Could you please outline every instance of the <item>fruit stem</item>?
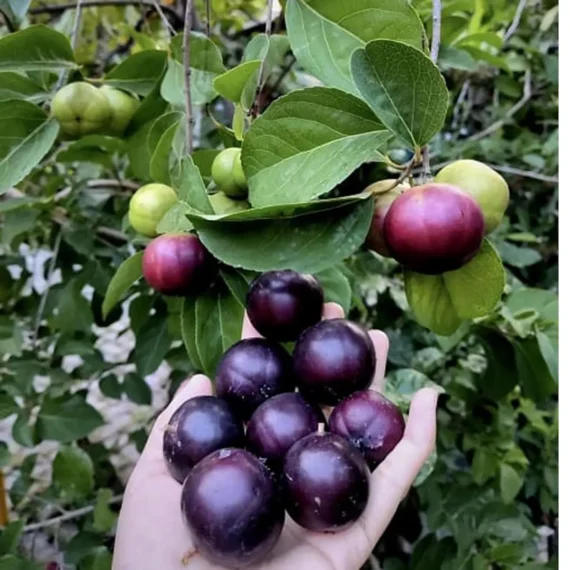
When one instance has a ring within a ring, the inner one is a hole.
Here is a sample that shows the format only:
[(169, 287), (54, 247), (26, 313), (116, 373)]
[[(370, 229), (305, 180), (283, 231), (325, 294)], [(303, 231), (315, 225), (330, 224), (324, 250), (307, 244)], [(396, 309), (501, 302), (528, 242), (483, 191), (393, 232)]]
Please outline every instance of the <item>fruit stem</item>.
[(318, 423), (317, 429), (317, 433), (320, 435), (323, 435), (325, 432), (325, 424), (321, 422), (322, 423)]

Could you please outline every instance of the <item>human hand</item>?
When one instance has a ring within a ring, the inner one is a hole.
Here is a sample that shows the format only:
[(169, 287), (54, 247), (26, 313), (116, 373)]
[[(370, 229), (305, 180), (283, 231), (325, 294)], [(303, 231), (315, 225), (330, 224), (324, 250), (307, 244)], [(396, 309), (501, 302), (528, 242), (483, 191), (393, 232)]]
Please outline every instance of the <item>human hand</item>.
[[(358, 570), (366, 561), (435, 445), (437, 392), (433, 389), (425, 388), (417, 392), (413, 398), (403, 439), (371, 475), (370, 497), (366, 509), (359, 519), (349, 529), (333, 534), (314, 533), (299, 526), (287, 516), (280, 540), (264, 562), (251, 567), (250, 570)], [(182, 486), (169, 475), (162, 453), (163, 432), (173, 413), (186, 400), (202, 395), (212, 395), (212, 383), (205, 375), (196, 375), (181, 387), (169, 405), (157, 419), (141, 456), (128, 482), (119, 519), (114, 551), (113, 570), (225, 570), (219, 566), (210, 563), (196, 553), (182, 519), (180, 505)], [(368, 331), (375, 347), (377, 362), (374, 381), (371, 388), (382, 391), (389, 343), (386, 335), (377, 329)], [(324, 318), (342, 318), (344, 313), (338, 305), (329, 302), (325, 305)], [(242, 338), (260, 336), (245, 316)]]

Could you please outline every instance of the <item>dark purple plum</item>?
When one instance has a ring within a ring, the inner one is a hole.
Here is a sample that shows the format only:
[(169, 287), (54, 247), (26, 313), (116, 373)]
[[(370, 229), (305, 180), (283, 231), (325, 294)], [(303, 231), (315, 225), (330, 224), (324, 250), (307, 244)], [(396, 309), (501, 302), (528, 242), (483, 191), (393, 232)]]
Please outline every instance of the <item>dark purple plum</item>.
[(323, 290), (319, 282), (312, 275), (302, 274), (291, 270), (267, 271), (257, 277), (251, 284), (246, 299), (247, 313), (252, 324), (261, 335), (269, 339), (282, 342), (295, 341), (304, 330), (319, 322), (322, 316), (324, 300)]
[(243, 567), (259, 562), (265, 558), (278, 541), (284, 522), (284, 508), (278, 492), (278, 486), (271, 472), (247, 451), (238, 449), (223, 449), (210, 454), (194, 467), (184, 482), (181, 502), (183, 516), (199, 554), (212, 563), (229, 568)]
[(272, 467), (280, 467), (284, 457), (291, 446), (302, 438), (317, 431), (319, 423), (325, 424), (326, 420), (321, 409), (308, 403), (299, 393), (284, 393), (273, 397), (263, 403), (254, 412), (247, 426), (246, 439), (246, 447), (257, 456), (266, 460), (268, 465)]
[(368, 388), (372, 382), (376, 363), (376, 357), (374, 347), (366, 330), (356, 323), (343, 319), (331, 319), (322, 321), (302, 334), (293, 351), (293, 372), (302, 394), (310, 401), (325, 405), (334, 405), (354, 392)]
[(416, 272), (435, 275), (458, 269), (471, 260), (480, 249), (485, 234), (485, 221), (482, 210), (475, 199), (455, 186), (432, 183), (407, 190), (392, 203), (385, 218), (383, 227), (385, 240), (389, 251), (396, 260), (406, 267)]
[(282, 346), (266, 339), (258, 338), (253, 338), (240, 341), (228, 349), (221, 359), (217, 368), (215, 384), (217, 394), (228, 402), (240, 417), (247, 420), (259, 405), (271, 397), (284, 392), (294, 391), (294, 387), (292, 379), (292, 364), (291, 357)]
[(363, 454), (371, 470), (379, 465), (401, 440), (405, 429), (404, 417), (396, 405), (379, 393), (370, 389), (353, 394), (336, 406), (329, 417), (330, 431), (344, 437), (349, 441)]
[(150, 287), (162, 294), (168, 296), (196, 296), (208, 288), (214, 279), (217, 268), (215, 259), (195, 235), (186, 233), (163, 234), (152, 240), (145, 248), (142, 260), (142, 268), (145, 279)]
[(344, 438), (332, 433), (317, 433), (305, 437), (292, 446), (285, 457), (284, 466), (285, 506), (292, 519), (305, 528), (313, 531), (322, 532), (340, 531), (346, 528), (359, 518), (366, 506), (369, 495), (369, 482), (370, 472), (362, 455)]
[(244, 447), (244, 431), (243, 424), (230, 407), (228, 403), (220, 398), (212, 396), (199, 396), (183, 403), (173, 414), (164, 432), (163, 441), (163, 454), (169, 471), (173, 478), (182, 483), (190, 470), (195, 465), (203, 458), (216, 450), (229, 447)]

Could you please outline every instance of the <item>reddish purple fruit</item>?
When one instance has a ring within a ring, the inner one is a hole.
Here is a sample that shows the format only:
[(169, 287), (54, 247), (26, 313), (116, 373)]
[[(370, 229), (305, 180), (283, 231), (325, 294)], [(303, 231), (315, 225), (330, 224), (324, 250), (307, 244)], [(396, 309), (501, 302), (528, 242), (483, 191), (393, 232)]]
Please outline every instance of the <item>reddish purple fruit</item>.
[(324, 300), (324, 296), (322, 288), (318, 281), (311, 275), (301, 274), (291, 270), (265, 272), (259, 276), (251, 283), (247, 297), (247, 313), (252, 324), (261, 335), (272, 340), (283, 342), (296, 340), (303, 331), (321, 320)]
[(244, 431), (243, 424), (233, 412), (228, 404), (220, 398), (212, 396), (199, 396), (183, 403), (173, 414), (165, 430), (163, 440), (163, 454), (170, 473), (178, 482), (182, 483), (193, 466), (206, 456), (215, 451), (223, 448), (244, 446)]
[(429, 184), (410, 189), (396, 199), (391, 206), (384, 222), (384, 234), (388, 248), (393, 257), (407, 268), (420, 273), (435, 275), (460, 268), (473, 258), (480, 248), (485, 233), (485, 220), (480, 207), (472, 197), (453, 186), (444, 184)]
[(298, 524), (310, 530), (320, 532), (342, 530), (358, 519), (366, 507), (369, 494), (369, 470), (364, 459), (354, 447), (340, 436), (330, 433), (309, 435), (293, 445), (285, 457), (284, 466), (284, 481), (287, 512)]
[(284, 392), (293, 391), (294, 387), (292, 379), (292, 366), (291, 357), (283, 347), (266, 339), (260, 338), (253, 338), (240, 341), (229, 348), (220, 360), (216, 373), (215, 385), (218, 396), (224, 398), (242, 419), (248, 419), (258, 406), (271, 397)]
[(293, 371), (301, 393), (311, 401), (325, 405), (335, 405), (355, 391), (367, 389), (372, 383), (376, 362), (375, 350), (371, 340), (365, 329), (356, 323), (343, 319), (332, 319), (322, 321), (302, 334), (293, 351)]
[(279, 496), (277, 484), (270, 471), (266, 468), (248, 451), (236, 449), (223, 449), (210, 454), (193, 468), (184, 483), (182, 493), (182, 512), (192, 537), (198, 553), (211, 563), (227, 568), (242, 567), (259, 562), (265, 558), (278, 541), (284, 522), (284, 509)]
[(142, 262), (143, 274), (149, 286), (164, 295), (181, 296), (195, 296), (207, 289), (214, 279), (216, 271), (216, 263), (213, 257), (194, 234), (180, 233), (178, 234), (164, 234), (151, 241), (145, 249)]
[(253, 414), (248, 424), (246, 435), (248, 449), (259, 457), (267, 460), (268, 465), (272, 467), (280, 467), (283, 459), (290, 447), (300, 439), (317, 431), (319, 423), (325, 424), (326, 420), (320, 408), (311, 405), (298, 393), (285, 393), (273, 397), (263, 403)]
[(373, 469), (383, 461), (404, 436), (405, 422), (399, 408), (378, 392), (370, 390), (355, 393), (336, 406), (330, 416), (330, 431), (344, 437), (349, 441), (360, 451), (367, 461), (370, 469)]

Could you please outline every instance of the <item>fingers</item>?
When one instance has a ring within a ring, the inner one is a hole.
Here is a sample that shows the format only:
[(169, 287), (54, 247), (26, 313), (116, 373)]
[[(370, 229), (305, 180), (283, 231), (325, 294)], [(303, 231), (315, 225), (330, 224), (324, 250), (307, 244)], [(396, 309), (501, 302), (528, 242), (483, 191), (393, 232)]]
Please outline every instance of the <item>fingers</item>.
[(426, 460), (435, 447), (436, 429), (436, 410), (438, 393), (429, 387), (417, 392), (412, 401), (408, 420), (403, 439), (373, 473), (371, 477), (371, 489), (369, 501), (366, 509), (361, 518), (362, 525), (371, 544), (375, 544), (385, 530), (393, 516), (400, 502), (404, 498)]
[(385, 381), (385, 375), (388, 351), (389, 351), (389, 340), (387, 335), (379, 330), (375, 329), (368, 332), (372, 340), (375, 349), (376, 357), (376, 365), (374, 377), (371, 389), (383, 393)]

